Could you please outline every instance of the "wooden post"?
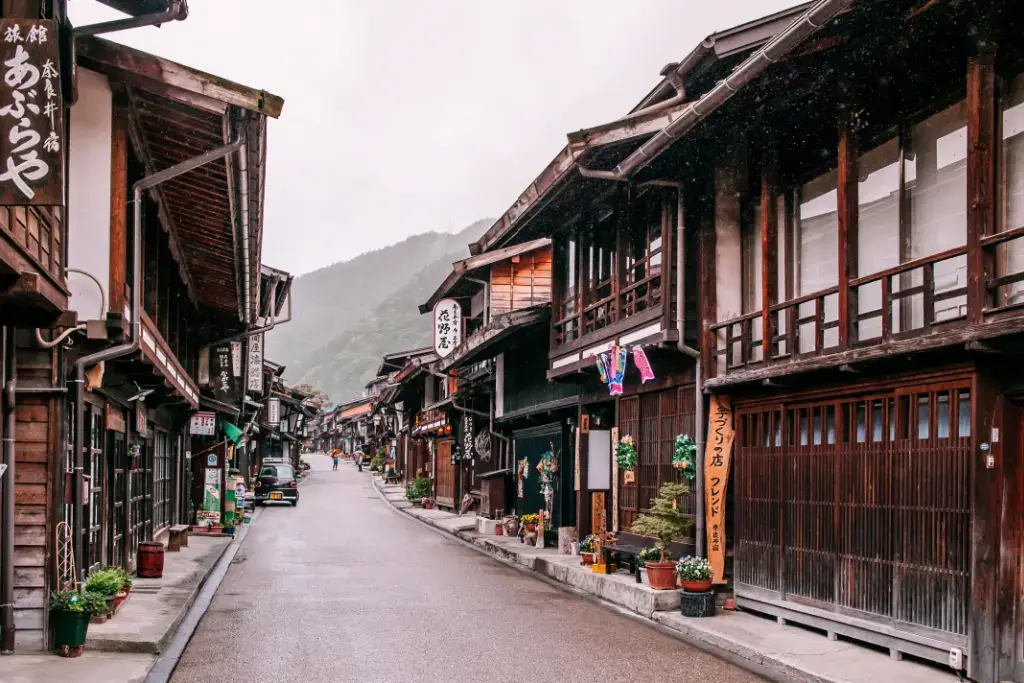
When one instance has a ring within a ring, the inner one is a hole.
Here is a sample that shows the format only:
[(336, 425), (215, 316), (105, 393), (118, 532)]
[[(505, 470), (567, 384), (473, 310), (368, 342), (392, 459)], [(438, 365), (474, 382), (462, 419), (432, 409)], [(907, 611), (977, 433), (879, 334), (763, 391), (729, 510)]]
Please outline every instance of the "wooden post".
[(584, 410), (581, 405), (579, 422), (581, 426), (577, 431), (577, 442), (576, 447), (579, 477), (579, 486), (577, 490), (577, 521), (578, 535), (580, 539), (587, 535), (591, 526), (591, 503), (589, 490), (587, 486), (588, 462), (588, 430), (584, 430), (583, 419)]
[(775, 179), (775, 163), (774, 154), (768, 153), (762, 166), (761, 181), (761, 214), (762, 304), (762, 359), (767, 364), (771, 362), (773, 351), (772, 341), (776, 333), (774, 322), (769, 309), (778, 303), (778, 224)]
[(129, 150), (127, 112), (123, 107), (115, 107), (113, 117), (111, 148), (110, 230), (110, 268), (108, 294), (110, 311), (123, 315), (126, 303), (125, 293), (127, 281), (128, 177), (127, 163)]
[(968, 203), (967, 228), (967, 314), (969, 323), (980, 323), (983, 319), (983, 310), (987, 301), (985, 286), (992, 273), (993, 258), (985, 254), (981, 244), (982, 238), (993, 233), (995, 222), (995, 154), (997, 143), (997, 113), (995, 83), (995, 49), (993, 44), (981, 40), (969, 60), (967, 79), (968, 141), (966, 178)]
[(706, 185), (703, 189), (704, 196), (701, 202), (700, 225), (700, 279), (699, 294), (700, 298), (701, 344), (700, 348), (702, 365), (703, 379), (713, 378), (716, 373), (716, 349), (717, 345), (715, 334), (708, 329), (708, 325), (717, 320), (716, 289), (716, 262), (715, 258), (716, 242), (714, 219), (714, 204), (713, 193)]
[(839, 114), (838, 179), (837, 187), (838, 205), (838, 344), (841, 350), (850, 346), (852, 323), (857, 305), (856, 294), (851, 288), (849, 282), (857, 276), (858, 215), (857, 136), (852, 123), (850, 110), (844, 107)]

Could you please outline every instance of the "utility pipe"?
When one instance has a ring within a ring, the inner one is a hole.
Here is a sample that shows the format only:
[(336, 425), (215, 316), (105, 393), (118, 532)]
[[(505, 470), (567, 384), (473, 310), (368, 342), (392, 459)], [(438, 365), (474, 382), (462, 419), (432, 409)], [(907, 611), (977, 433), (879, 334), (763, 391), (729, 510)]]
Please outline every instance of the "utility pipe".
[(249, 224), (248, 167), (247, 149), (245, 145), (238, 147), (239, 161), (240, 191), (240, 214), (242, 238), (242, 252), (244, 282), (243, 286), (244, 294), (243, 298), (245, 309), (241, 321), (244, 325), (248, 325), (251, 312), (250, 298), (251, 292), (250, 267)]
[(143, 178), (133, 185), (133, 248), (130, 320), (131, 326), (131, 339), (126, 343), (81, 357), (74, 363), (75, 379), (75, 417), (74, 428), (73, 545), (79, 583), (84, 584), (87, 562), (83, 550), (83, 540), (84, 528), (82, 491), (84, 484), (84, 421), (85, 367), (131, 355), (139, 349), (141, 341), (142, 240), (144, 192), (160, 184), (232, 153), (244, 146), (244, 138), (239, 137), (232, 142)]
[[(43, 338), (39, 328), (35, 328), (35, 338), (38, 345), (43, 348), (52, 349), (62, 342), (72, 334), (77, 331), (83, 331), (87, 329), (86, 324), (81, 324), (71, 328), (52, 340), (48, 341)], [(66, 268), (64, 273), (74, 273), (84, 275), (93, 281), (98, 287), (100, 294), (100, 310), (98, 320), (104, 319), (106, 314), (106, 295), (104, 286), (94, 275), (84, 270), (76, 268)]]
[(185, 0), (169, 0), (168, 9), (163, 12), (92, 24), (75, 28), (74, 32), (75, 36), (89, 36), (148, 26), (156, 26), (173, 21), (186, 19), (188, 14), (188, 8)]
[(0, 552), (0, 565), (3, 569), (2, 585), (0, 600), (0, 654), (8, 655), (13, 654), (15, 645), (15, 628), (13, 607), (14, 577), (14, 563), (15, 473), (16, 465), (15, 448), (16, 444), (15, 393), (17, 386), (16, 350), (15, 327), (7, 326), (3, 333), (6, 380), (4, 388), (3, 462), (8, 468), (1, 481), (3, 492), (3, 507)]
[(674, 120), (620, 163), (612, 170), (596, 170), (579, 167), (579, 172), (585, 177), (613, 180), (624, 180), (651, 162), (676, 139), (684, 134), (724, 104), (737, 92), (752, 81), (768, 67), (783, 58), (786, 54), (852, 4), (855, 0), (821, 0), (749, 57), (707, 93), (691, 104)]

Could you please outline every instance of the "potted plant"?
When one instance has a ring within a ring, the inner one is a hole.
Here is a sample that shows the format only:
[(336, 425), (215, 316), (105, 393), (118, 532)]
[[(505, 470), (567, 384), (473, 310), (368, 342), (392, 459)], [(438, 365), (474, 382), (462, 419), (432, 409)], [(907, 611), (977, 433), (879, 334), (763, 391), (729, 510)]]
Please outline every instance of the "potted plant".
[(85, 583), (85, 592), (103, 597), (108, 605), (104, 614), (111, 617), (116, 609), (128, 594), (122, 592), (124, 581), (122, 571), (114, 567), (107, 567), (91, 573)]
[(624, 471), (624, 483), (633, 483), (635, 476), (635, 472), (637, 465), (637, 454), (633, 437), (627, 434), (617, 443), (615, 452), (617, 464), (620, 470)]
[(580, 541), (579, 546), (579, 551), (582, 565), (591, 565), (595, 563), (595, 556), (597, 549), (597, 543), (599, 539), (594, 535), (589, 535)]
[(637, 555), (637, 560), (641, 567), (641, 568), (645, 568), (647, 562), (656, 562), (660, 560), (661, 556), (661, 551), (656, 547), (653, 546), (642, 549)]
[(103, 615), (108, 606), (103, 596), (90, 593), (81, 593), (75, 589), (52, 592), (49, 603), (49, 619), (53, 629), (53, 642), (55, 647), (63, 657), (79, 657), (85, 642), (91, 617), (95, 615)]
[(521, 521), (527, 532), (532, 532), (536, 531), (539, 520), (539, 515), (535, 513), (528, 513), (521, 516)]
[(424, 477), (418, 477), (410, 483), (406, 490), (406, 497), (415, 505), (422, 505), (422, 500), (429, 496), (431, 487), (430, 480)]
[(641, 515), (631, 527), (632, 533), (657, 538), (656, 547), (659, 552), (659, 559), (655, 561), (646, 561), (648, 580), (652, 588), (663, 590), (674, 589), (676, 585), (675, 563), (671, 559), (668, 548), (672, 541), (683, 536), (694, 522), (685, 516), (678, 506), (677, 499), (690, 492), (687, 485), (670, 483), (663, 486), (653, 502), (649, 513)]
[(133, 584), (133, 582), (130, 576), (122, 567), (116, 567), (122, 578), (122, 590), (126, 595), (130, 595)]
[(422, 506), (426, 509), (433, 509), (434, 500), (428, 497), (425, 497), (421, 499)]
[(684, 591), (692, 593), (704, 593), (711, 590), (713, 574), (711, 566), (708, 560), (704, 558), (687, 556), (679, 560), (676, 565), (676, 572)]

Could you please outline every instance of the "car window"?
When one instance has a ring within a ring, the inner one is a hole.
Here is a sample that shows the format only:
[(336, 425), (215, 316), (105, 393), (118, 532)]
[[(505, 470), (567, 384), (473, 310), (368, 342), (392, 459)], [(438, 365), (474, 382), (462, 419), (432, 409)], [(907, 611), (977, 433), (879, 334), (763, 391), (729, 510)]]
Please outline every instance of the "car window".
[(293, 478), (294, 475), (291, 466), (279, 465), (273, 465), (269, 466), (264, 466), (259, 476), (272, 476), (284, 479)]

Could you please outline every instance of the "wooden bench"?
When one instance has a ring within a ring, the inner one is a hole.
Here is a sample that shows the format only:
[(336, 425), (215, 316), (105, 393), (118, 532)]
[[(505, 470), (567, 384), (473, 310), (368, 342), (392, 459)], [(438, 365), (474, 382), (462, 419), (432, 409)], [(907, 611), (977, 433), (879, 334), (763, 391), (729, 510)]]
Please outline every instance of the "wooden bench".
[(620, 545), (606, 545), (602, 547), (602, 557), (606, 575), (612, 573), (612, 569), (613, 564), (621, 564), (622, 559), (627, 561), (631, 573), (635, 574), (636, 583), (642, 583), (642, 579), (640, 569), (642, 564), (638, 559), (638, 555), (642, 550), (640, 546)]
[(189, 529), (188, 525), (176, 525), (169, 528), (168, 534), (167, 551), (172, 552), (180, 551), (181, 547), (188, 547), (188, 539)]

